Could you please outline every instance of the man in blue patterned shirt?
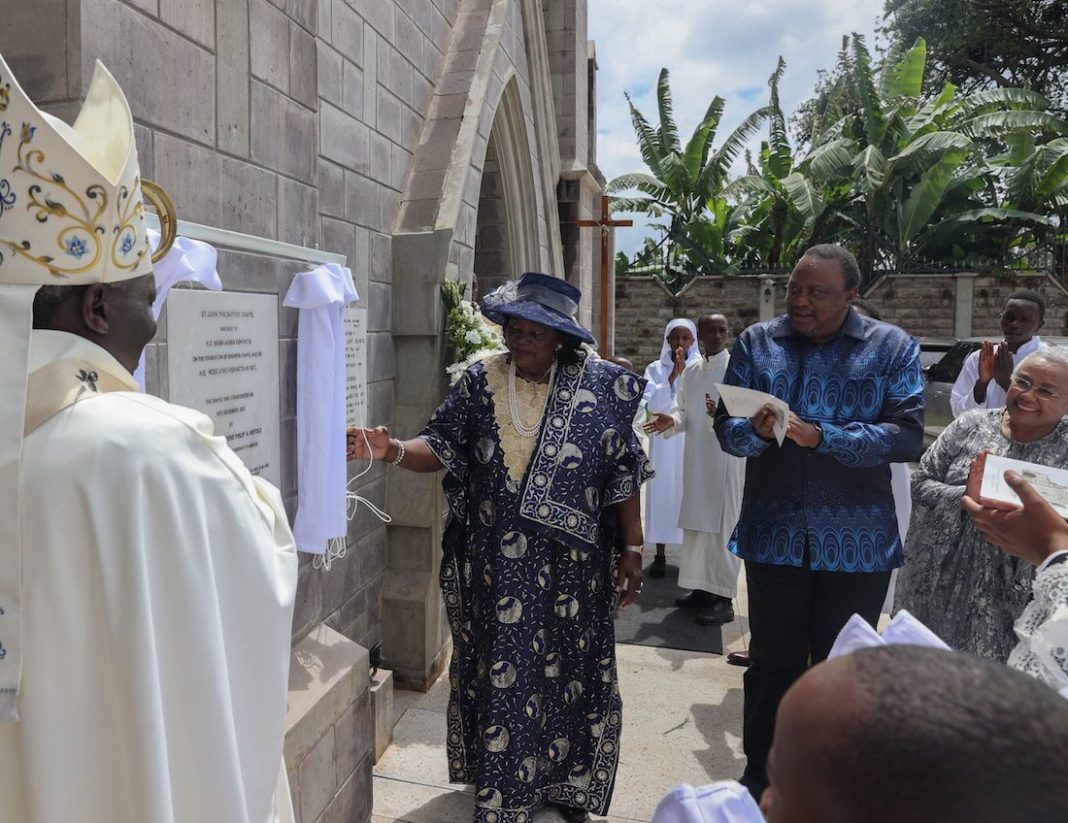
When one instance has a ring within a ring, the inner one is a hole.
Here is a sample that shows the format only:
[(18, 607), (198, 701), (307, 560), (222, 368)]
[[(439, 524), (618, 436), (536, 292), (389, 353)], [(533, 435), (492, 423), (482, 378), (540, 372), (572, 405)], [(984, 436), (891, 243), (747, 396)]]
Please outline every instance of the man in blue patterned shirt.
[(904, 562), (890, 483), (890, 463), (914, 460), (922, 450), (924, 394), (918, 344), (898, 327), (863, 317), (849, 306), (858, 290), (861, 275), (853, 254), (833, 244), (811, 247), (794, 268), (787, 287), (787, 315), (746, 328), (735, 343), (724, 382), (766, 392), (786, 401), (791, 410), (782, 447), (774, 439), (775, 412), (766, 406), (752, 418), (730, 418), (721, 403), (714, 424), (723, 450), (748, 459), (742, 509), (730, 548), (745, 561), (749, 595), (752, 666), (746, 671), (743, 740), (748, 765), (741, 780), (758, 800), (767, 783), (765, 764), (778, 704), (788, 688), (810, 665), (825, 659), (838, 632), (854, 612), (876, 624), (892, 570)]

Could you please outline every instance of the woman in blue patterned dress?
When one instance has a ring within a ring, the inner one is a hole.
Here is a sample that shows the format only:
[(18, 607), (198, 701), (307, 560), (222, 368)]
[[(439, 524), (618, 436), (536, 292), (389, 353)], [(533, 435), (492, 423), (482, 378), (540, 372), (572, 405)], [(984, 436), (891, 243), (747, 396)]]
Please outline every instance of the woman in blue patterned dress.
[(349, 430), (349, 459), (378, 459), (421, 473), (445, 468), (444, 486), (451, 514), (443, 541), (441, 583), (453, 637), (447, 741), (451, 781), (476, 784), (475, 823), (531, 823), (536, 810), (547, 803), (558, 805), (569, 822), (608, 812), (618, 759), (622, 713), (614, 657), (613, 604), (628, 605), (640, 592), (642, 535), (638, 490), (651, 473), (631, 425), (642, 395), (643, 381), (623, 369), (582, 351), (578, 344), (594, 340), (574, 319), (580, 294), (572, 285), (547, 275), (530, 273), (483, 299), (482, 313), (503, 326), (507, 351), (469, 367), (419, 437), (401, 442), (391, 438), (385, 428)]

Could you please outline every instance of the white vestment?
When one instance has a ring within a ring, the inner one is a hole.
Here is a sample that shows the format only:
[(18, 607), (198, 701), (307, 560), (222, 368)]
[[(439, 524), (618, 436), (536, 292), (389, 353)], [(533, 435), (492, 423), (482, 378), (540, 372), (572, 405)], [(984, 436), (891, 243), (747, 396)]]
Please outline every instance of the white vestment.
[[(967, 411), (979, 408), (999, 408), (1005, 405), (1006, 391), (995, 381), (988, 382), (984, 404), (976, 403), (974, 396), (974, 386), (978, 378), (978, 367), (980, 351), (976, 350), (968, 356), (952, 388), (951, 395), (951, 409), (955, 418)], [(1020, 347), (1013, 355), (1013, 368), (1015, 368), (1023, 358), (1043, 347), (1040, 337), (1034, 336)], [(999, 343), (995, 347), (995, 352), (1001, 347)]]
[(729, 360), (729, 353), (725, 350), (709, 358), (701, 358), (687, 365), (679, 380), (671, 412), (675, 425), (661, 436), (668, 444), (685, 439), (681, 502), (677, 524), (685, 532), (680, 560), (679, 587), (703, 590), (732, 599), (737, 594), (737, 580), (741, 561), (726, 548), (739, 516), (744, 485), (745, 459), (730, 455), (722, 450), (706, 409), (705, 394), (718, 402), (720, 397), (714, 383), (722, 382)]
[(107, 352), (82, 338), (60, 332), (33, 332), (30, 373), (55, 362), (84, 364), (86, 389), (105, 372), (130, 389), (92, 396), (63, 409), (29, 433), (24, 442), (21, 519), (23, 546), (23, 667), (18, 722), (0, 724), (0, 820), (23, 823), (257, 823), (293, 819), (282, 763), (291, 625), (298, 562), (278, 490), (251, 475), (204, 415), (137, 392), (134, 380)]
[[(683, 535), (677, 523), (681, 499), (682, 467), (684, 436), (671, 441), (655, 435), (649, 438), (649, 457), (655, 475), (644, 486), (645, 501), (644, 536), (647, 544), (681, 544)], [(664, 370), (655, 368), (662, 364), (652, 363), (646, 370), (645, 377), (647, 381), (644, 406), (651, 413), (669, 413), (674, 397), (675, 386), (668, 383), (668, 373), (660, 374)]]

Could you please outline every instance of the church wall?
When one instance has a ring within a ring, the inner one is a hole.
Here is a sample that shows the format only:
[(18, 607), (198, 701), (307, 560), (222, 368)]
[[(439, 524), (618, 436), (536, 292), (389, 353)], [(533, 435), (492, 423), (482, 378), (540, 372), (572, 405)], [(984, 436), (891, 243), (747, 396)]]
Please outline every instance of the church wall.
[[(460, 0), (12, 0), (0, 21), (0, 47), (35, 98), (50, 111), (69, 118), (76, 112), (98, 58), (113, 72), (131, 101), (143, 175), (159, 182), (173, 197), (180, 219), (343, 254), (354, 274), (362, 305), (368, 309), (368, 424), (393, 424), (397, 368), (393, 340), (393, 224)], [(287, 757), (299, 821), (367, 820), (370, 813), (370, 740), (366, 650), (382, 637), (380, 598), (387, 562), (387, 529), (362, 508), (349, 526), (347, 554), (328, 573), (314, 569), (309, 556), (301, 555), (293, 634), (301, 654), (292, 667)], [(296, 510), (296, 311), (279, 307), (281, 486), (291, 519)], [(284, 295), (294, 275), (313, 266), (272, 255), (221, 250), (218, 269), (227, 290)], [(166, 367), (167, 315), (147, 353), (147, 388), (166, 397), (170, 386)], [(377, 465), (355, 485), (356, 491), (388, 511), (385, 467)], [(343, 674), (328, 682), (303, 666), (309, 660)]]
[[(477, 215), (487, 144), (498, 113), (507, 110), (509, 159), (523, 143), (524, 215), (524, 266), (564, 275), (555, 189), (562, 175), (579, 184), (577, 218), (590, 216), (592, 176), (582, 163), (588, 144), (585, 2), (569, 0), (553, 52), (547, 41), (546, 8), (558, 4), (537, 0), (103, 0), (12, 0), (0, 22), (0, 44), (41, 102), (61, 117), (75, 114), (97, 57), (106, 63), (130, 97), (143, 172), (172, 194), (180, 219), (342, 254), (352, 269), (368, 318), (368, 424), (388, 424), (402, 437), (416, 433), (444, 392), (437, 285), (447, 276), (469, 279), (474, 265)], [(300, 558), (286, 758), (300, 821), (363, 820), (370, 797), (365, 650), (385, 639), (386, 667), (397, 666), (397, 681), (425, 685), (445, 661), (448, 635), (436, 583), (442, 504), (437, 479), (390, 472), (379, 463), (359, 480), (355, 490), (398, 518), (388, 530), (361, 508), (348, 530), (348, 553), (326, 573)], [(280, 484), (291, 518), (296, 510), (296, 311), (279, 307)], [(284, 295), (294, 274), (312, 266), (286, 258), (221, 248), (218, 267), (226, 290)], [(149, 389), (167, 397), (167, 315), (147, 353)], [(589, 280), (589, 232), (578, 255), (584, 287)], [(396, 640), (411, 640), (412, 664), (405, 670)], [(382, 594), (392, 574), (396, 609), (388, 613)], [(569, 167), (563, 170), (559, 139), (566, 137)]]
[[(88, 82), (94, 59), (101, 59), (118, 78), (132, 104), (144, 176), (155, 179), (172, 195), (181, 219), (343, 254), (349, 261), (363, 305), (369, 308), (368, 363), (369, 423), (391, 424), (395, 370), (392, 336), (392, 225), (456, 11), (457, 0), (213, 0), (66, 0), (48, 0), (55, 17), (42, 18), (39, 3), (19, 2), (25, 14), (7, 27), (54, 38), (59, 21), (72, 30), (63, 54), (49, 55), (40, 71), (30, 55), (15, 67), (31, 70), (43, 99), (62, 115)], [(381, 639), (378, 598), (385, 566), (386, 529), (361, 510), (349, 529), (351, 551), (327, 574), (316, 571), (303, 555), (293, 637), (297, 640), (321, 621), (367, 647)], [(222, 252), (219, 269), (227, 290), (284, 294), (293, 275), (308, 265), (250, 253)], [(291, 516), (296, 510), (295, 404), (282, 398), (282, 487)], [(296, 310), (280, 308), (280, 382), (285, 390), (296, 385)], [(378, 505), (385, 506), (384, 470), (376, 465), (356, 489)], [(166, 320), (149, 354), (150, 366), (165, 362)], [(165, 395), (167, 375), (151, 367), (148, 380)]]

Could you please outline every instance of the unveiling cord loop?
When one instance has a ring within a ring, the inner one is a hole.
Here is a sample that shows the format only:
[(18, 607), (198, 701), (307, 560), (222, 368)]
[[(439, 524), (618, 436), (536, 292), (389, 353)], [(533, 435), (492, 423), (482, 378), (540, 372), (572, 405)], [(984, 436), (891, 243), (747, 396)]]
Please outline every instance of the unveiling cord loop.
[[(349, 480), (346, 486), (346, 517), (350, 522), (354, 517), (361, 503), (367, 507), (382, 523), (387, 524), (392, 523), (392, 517), (368, 499), (359, 494), (351, 488), (353, 484), (365, 475), (371, 470), (374, 461), (370, 460), (365, 468)], [(329, 571), (335, 561), (345, 557), (347, 550), (347, 540), (344, 536), (329, 540), (325, 553), (313, 559), (313, 568)], [(363, 436), (369, 454), (372, 452), (365, 430)]]

